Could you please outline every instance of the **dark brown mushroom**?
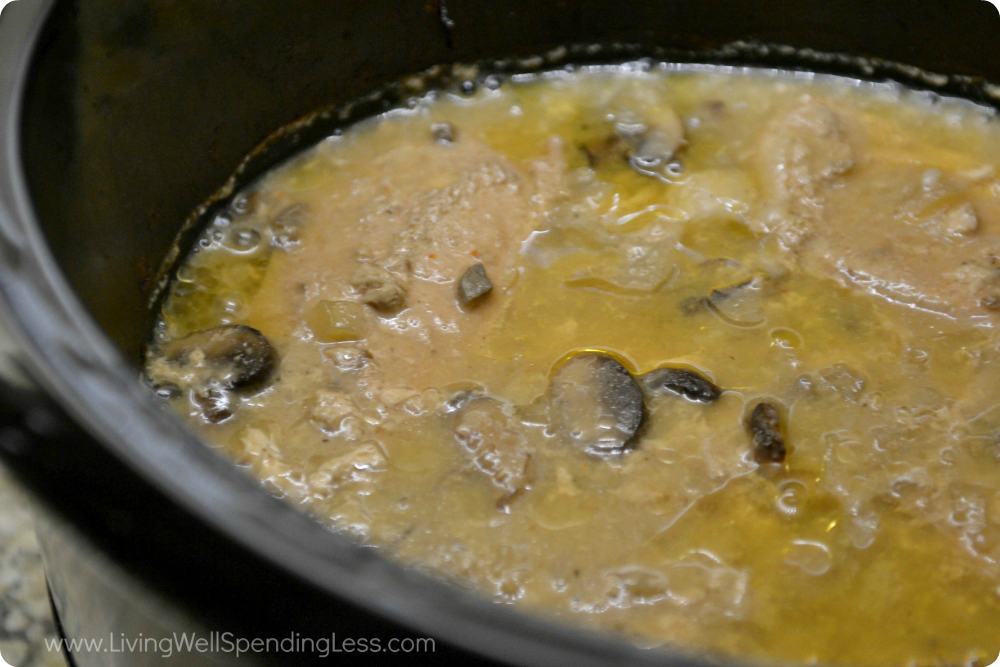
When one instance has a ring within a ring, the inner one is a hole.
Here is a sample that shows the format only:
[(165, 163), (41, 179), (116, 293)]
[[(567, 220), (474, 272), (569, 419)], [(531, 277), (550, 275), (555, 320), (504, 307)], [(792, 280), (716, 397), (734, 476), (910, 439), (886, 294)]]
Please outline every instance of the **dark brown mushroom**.
[(667, 392), (679, 395), (691, 401), (709, 403), (716, 401), (721, 395), (722, 391), (718, 386), (703, 376), (694, 371), (680, 368), (663, 367), (655, 369), (641, 376), (639, 381), (649, 394)]
[(469, 267), (463, 274), (459, 280), (457, 293), (460, 306), (467, 307), (474, 305), (493, 290), (493, 285), (486, 272), (484, 265), (479, 262)]
[(232, 392), (259, 389), (270, 379), (277, 364), (277, 354), (265, 336), (255, 329), (242, 325), (224, 325), (193, 333), (165, 344), (147, 359), (146, 375), (158, 394), (167, 398), (174, 398), (187, 394), (206, 420), (213, 423), (219, 423), (231, 417), (234, 410)]
[(752, 437), (752, 456), (759, 463), (775, 463), (784, 461), (786, 454), (786, 448), (785, 441), (781, 433), (781, 419), (780, 412), (774, 404), (767, 402), (761, 402), (752, 410), (746, 421), (746, 427)]
[(549, 407), (550, 428), (557, 436), (567, 438), (591, 455), (604, 456), (621, 454), (632, 447), (643, 425), (646, 413), (641, 389), (630, 373), (614, 357), (598, 352), (587, 352), (575, 355), (558, 367), (551, 380), (547, 396)]
[(206, 394), (209, 389), (251, 389), (259, 387), (269, 379), (276, 365), (277, 355), (267, 338), (257, 330), (243, 325), (225, 325), (196, 332), (165, 344), (147, 365), (147, 374), (155, 385), (165, 384), (193, 390), (200, 394)]

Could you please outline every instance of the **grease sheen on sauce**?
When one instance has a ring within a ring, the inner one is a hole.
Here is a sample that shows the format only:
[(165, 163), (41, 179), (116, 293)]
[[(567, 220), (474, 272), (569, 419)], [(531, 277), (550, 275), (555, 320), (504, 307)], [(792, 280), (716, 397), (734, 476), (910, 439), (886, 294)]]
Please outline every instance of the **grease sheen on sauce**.
[[(222, 448), (289, 501), (400, 560), (471, 586), (489, 597), (572, 622), (625, 634), (640, 643), (762, 660), (870, 665), (988, 664), (1000, 649), (1000, 344), (990, 297), (992, 248), (1000, 248), (1000, 126), (981, 109), (884, 87), (738, 72), (635, 73), (607, 69), (517, 82), (467, 96), (446, 95), (359, 125), (275, 169), (245, 193), (240, 207), (215, 221), (171, 288), (159, 335), (167, 340), (221, 324), (246, 324), (267, 335), (282, 360), (271, 388), (239, 398), (232, 419), (209, 425), (183, 395), (171, 403), (208, 442)], [(664, 365), (697, 369), (725, 391), (710, 405), (668, 396), (649, 400), (645, 427), (634, 449), (612, 459), (589, 456), (547, 429), (545, 393), (555, 365), (581, 349), (606, 352), (636, 375)], [(651, 176), (621, 157), (606, 137), (628, 117), (663, 128), (658, 147), (684, 132), (673, 162)], [(785, 464), (756, 464), (744, 423), (748, 410), (763, 399), (779, 404), (787, 426)], [(402, 243), (409, 284), (372, 306), (352, 279), (360, 263), (389, 262)], [(488, 271), (493, 290), (470, 310), (455, 302), (461, 271), (480, 261)], [(323, 332), (324, 300), (345, 318)], [(426, 229), (447, 229), (428, 243)]]

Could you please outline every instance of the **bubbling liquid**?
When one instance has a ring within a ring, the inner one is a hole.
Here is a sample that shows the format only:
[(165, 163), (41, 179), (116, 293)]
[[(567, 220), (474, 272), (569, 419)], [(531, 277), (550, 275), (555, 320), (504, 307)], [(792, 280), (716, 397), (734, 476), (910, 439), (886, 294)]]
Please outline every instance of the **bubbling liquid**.
[[(203, 438), (245, 466), (274, 492), (391, 557), (534, 612), (628, 636), (640, 644), (754, 660), (870, 665), (988, 663), (1000, 649), (1000, 354), (994, 294), (1000, 281), (1000, 125), (983, 109), (882, 86), (745, 71), (632, 71), (600, 68), (484, 87), (472, 95), (439, 94), (411, 108), (360, 123), (266, 174), (215, 220), (179, 271), (165, 305), (147, 370), (174, 408)], [(237, 324), (241, 338), (207, 358), (244, 364), (224, 377), (184, 336)], [(782, 448), (757, 451), (751, 412), (766, 403)], [(261, 385), (262, 370), (245, 359), (272, 345), (275, 368)]]

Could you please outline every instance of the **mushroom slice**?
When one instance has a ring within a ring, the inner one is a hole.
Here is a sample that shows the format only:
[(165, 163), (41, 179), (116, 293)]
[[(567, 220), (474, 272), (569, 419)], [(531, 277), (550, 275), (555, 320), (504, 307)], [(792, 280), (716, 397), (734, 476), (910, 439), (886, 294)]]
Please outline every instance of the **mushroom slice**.
[(180, 388), (193, 390), (200, 395), (207, 395), (209, 389), (252, 389), (260, 386), (268, 380), (276, 366), (277, 356), (271, 344), (260, 331), (244, 325), (223, 325), (194, 333), (166, 344), (147, 366), (147, 374), (155, 385), (171, 384)]
[(458, 300), (461, 306), (466, 307), (472, 305), (480, 299), (490, 293), (493, 289), (493, 285), (486, 272), (484, 265), (481, 263), (476, 263), (471, 266), (464, 272), (459, 281), (458, 286)]
[(779, 410), (774, 404), (767, 402), (761, 402), (755, 406), (746, 421), (746, 426), (752, 437), (752, 456), (759, 463), (773, 463), (785, 461), (786, 447), (784, 439), (781, 433), (781, 419)]
[(586, 352), (575, 355), (558, 367), (551, 380), (548, 392), (550, 428), (557, 436), (566, 437), (592, 455), (606, 456), (624, 453), (632, 446), (644, 422), (645, 410), (642, 391), (632, 375), (614, 357), (598, 352)]
[(722, 391), (718, 386), (697, 372), (685, 369), (664, 367), (658, 368), (640, 376), (640, 380), (646, 391), (652, 394), (666, 391), (683, 397), (691, 401), (709, 403), (716, 401), (721, 395)]

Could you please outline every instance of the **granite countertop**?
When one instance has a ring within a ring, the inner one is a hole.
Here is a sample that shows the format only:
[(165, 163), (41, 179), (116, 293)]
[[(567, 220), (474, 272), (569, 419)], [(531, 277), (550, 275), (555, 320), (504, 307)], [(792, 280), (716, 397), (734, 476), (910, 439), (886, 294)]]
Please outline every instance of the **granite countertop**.
[(41, 557), (32, 522), (30, 503), (25, 493), (4, 468), (0, 465), (0, 655), (6, 663), (18, 667), (66, 667), (67, 662), (59, 650), (48, 650), (45, 642), (58, 637), (51, 612), (42, 566)]

